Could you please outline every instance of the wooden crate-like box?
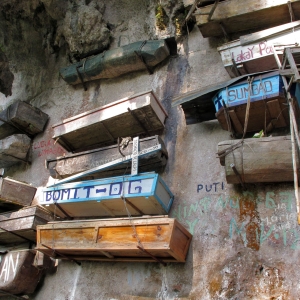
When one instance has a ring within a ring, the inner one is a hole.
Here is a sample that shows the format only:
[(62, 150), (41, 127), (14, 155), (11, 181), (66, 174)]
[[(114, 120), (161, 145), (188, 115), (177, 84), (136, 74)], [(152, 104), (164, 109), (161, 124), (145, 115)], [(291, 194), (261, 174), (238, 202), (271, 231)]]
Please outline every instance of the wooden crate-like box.
[(30, 153), (31, 143), (31, 139), (24, 134), (15, 134), (0, 140), (0, 168), (7, 168), (19, 163), (27, 163), (31, 161)]
[(164, 128), (164, 123), (167, 115), (164, 109), (151, 90), (134, 96), (117, 101), (96, 109), (86, 112), (65, 120), (59, 124), (53, 125), (54, 134), (52, 138), (68, 151), (76, 152), (94, 149), (102, 146), (115, 144), (118, 137), (126, 137), (144, 134), (145, 136), (161, 132)]
[[(37, 227), (37, 245), (36, 249), (47, 253), (53, 256), (53, 251), (45, 247), (46, 246), (54, 249), (59, 253), (78, 260), (115, 261), (143, 261), (156, 262), (150, 255), (167, 262), (184, 262), (186, 257), (192, 236), (179, 222), (172, 218), (162, 217), (157, 217), (147, 218), (120, 219), (108, 219), (85, 221), (55, 222)], [(139, 246), (148, 252), (144, 252), (136, 246)], [(57, 258), (63, 258), (58, 255)]]
[(154, 173), (146, 173), (136, 176), (124, 176), (79, 182), (62, 184), (52, 187), (44, 188), (42, 198), (39, 202), (44, 207), (62, 217), (70, 216), (71, 217), (103, 217), (128, 216), (127, 208), (131, 215), (152, 215), (167, 214), (172, 204), (174, 196), (159, 175)]
[(36, 250), (18, 250), (16, 251), (11, 251), (1, 257), (0, 270), (0, 296), (4, 295), (8, 296), (4, 292), (12, 294), (21, 294), (33, 293), (35, 290), (37, 285), (41, 279), (45, 272), (45, 269), (51, 267), (53, 264), (53, 262), (49, 256), (43, 256), (43, 264), (39, 266), (39, 269), (33, 265), (35, 260)]
[(14, 180), (12, 178), (6, 177), (5, 178), (1, 177), (0, 180), (0, 202), (8, 202), (23, 206), (30, 206), (36, 192), (36, 188), (26, 183)]
[[(76, 174), (102, 165), (122, 157), (118, 149), (118, 145), (110, 146), (88, 151), (78, 153), (59, 157), (47, 160), (47, 167), (49, 170), (50, 174), (53, 178), (62, 179)], [(148, 172), (150, 171), (161, 172), (164, 168), (167, 162), (168, 154), (162, 139), (158, 135), (139, 140), (139, 151), (158, 145), (161, 145), (162, 149), (156, 152), (148, 154), (139, 158), (139, 172)], [(119, 164), (93, 174), (92, 177), (88, 175), (88, 179), (93, 179), (130, 174), (131, 170), (131, 162), (128, 162)], [(132, 152), (132, 142), (130, 142), (126, 149), (122, 150), (125, 155), (130, 155)]]
[[(241, 144), (232, 152), (220, 159), (221, 165), (225, 167), (226, 179), (227, 183), (234, 184), (240, 183), (239, 177), (235, 173), (231, 165), (233, 163), (243, 182), (248, 183), (271, 182), (286, 182), (294, 180), (293, 173), (291, 142), (290, 136), (285, 137), (277, 137), (257, 138), (245, 139), (243, 145)], [(223, 151), (229, 147), (235, 145), (242, 140), (229, 140), (218, 143), (218, 152)], [(298, 169), (299, 171), (299, 161), (297, 161)]]
[[(46, 223), (53, 220), (52, 214), (41, 206), (29, 206), (21, 209), (17, 211), (8, 212), (0, 214), (0, 244), (3, 244), (7, 245), (16, 243), (22, 243), (28, 239), (34, 242), (36, 241), (36, 226)], [(12, 234), (16, 233), (17, 235)], [(23, 239), (23, 237), (27, 239)]]
[(39, 109), (23, 101), (16, 101), (0, 113), (0, 140), (15, 133), (24, 133), (31, 137), (43, 131), (45, 127), (48, 120), (49, 116), (43, 112)]

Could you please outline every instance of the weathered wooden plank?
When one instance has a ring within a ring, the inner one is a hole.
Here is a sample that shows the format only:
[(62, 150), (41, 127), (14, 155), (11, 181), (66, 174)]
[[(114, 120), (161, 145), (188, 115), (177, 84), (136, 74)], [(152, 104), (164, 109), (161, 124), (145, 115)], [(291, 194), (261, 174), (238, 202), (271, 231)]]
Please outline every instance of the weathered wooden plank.
[[(236, 184), (240, 181), (230, 165), (234, 164), (243, 181), (246, 183), (267, 182), (284, 182), (293, 181), (293, 173), (291, 145), (291, 141), (289, 136), (283, 137), (252, 138), (244, 140), (244, 144), (223, 158), (220, 159), (221, 164), (225, 166), (225, 170), (227, 183)], [(241, 140), (231, 140), (229, 141), (224, 141), (218, 144), (218, 152), (224, 150), (240, 141)], [(299, 161), (297, 161), (298, 167), (299, 170)]]
[(95, 56), (89, 57), (80, 62), (64, 68), (60, 68), (60, 75), (66, 82), (73, 85), (84, 82), (104, 78), (112, 78), (120, 76), (127, 73), (143, 70), (151, 69), (164, 60), (171, 54), (177, 54), (177, 45), (175, 40), (173, 37), (172, 42), (170, 39), (162, 40), (158, 40), (140, 41), (117, 48), (109, 50)]
[[(159, 133), (163, 130), (165, 121), (167, 114), (152, 91), (148, 91), (143, 93), (135, 95), (131, 97), (122, 99), (99, 108), (86, 112), (65, 120), (59, 124), (53, 125), (54, 134), (53, 138), (63, 147), (68, 151), (77, 152), (94, 149), (99, 147), (116, 143), (118, 137), (126, 137), (136, 135), (147, 135)], [(103, 130), (101, 123), (109, 130), (110, 134)], [(111, 136), (115, 139), (112, 141)]]
[[(62, 217), (70, 216), (73, 217), (93, 217), (128, 216), (128, 210), (131, 215), (141, 215), (145, 214), (150, 215), (169, 213), (174, 197), (172, 193), (158, 174), (152, 173), (147, 173), (136, 176), (123, 176), (87, 181), (62, 184), (48, 188), (44, 188), (42, 197), (39, 199), (39, 203), (51, 211)], [(60, 205), (57, 208), (56, 204)], [(60, 208), (64, 209), (61, 212)]]
[(43, 131), (48, 120), (49, 116), (43, 112), (39, 109), (23, 101), (16, 101), (0, 113), (0, 139), (7, 137), (15, 133), (24, 133), (31, 137)]
[[(274, 1), (264, 0), (248, 0), (246, 6), (244, 1), (236, 0), (227, 0), (229, 1), (220, 2), (217, 7), (210, 22), (208, 19), (208, 15), (195, 14), (197, 24), (203, 36), (203, 37), (218, 36), (224, 35), (219, 23), (222, 22), (223, 25), (227, 33), (233, 33), (241, 31), (265, 29), (290, 22), (290, 16), (286, 0), (278, 0)], [(291, 0), (293, 10), (296, 16), (300, 14), (300, 4), (299, 0)], [(200, 13), (209, 13), (213, 5), (209, 5), (200, 9)]]
[[(51, 176), (54, 178), (60, 179), (91, 169), (122, 157), (116, 145), (111, 146), (64, 156), (53, 159), (49, 159), (46, 164)], [(158, 135), (140, 140), (139, 146), (141, 151), (147, 148), (160, 144), (162, 148), (160, 151), (143, 156), (139, 158), (139, 171), (140, 173), (152, 171), (161, 172), (164, 168), (167, 162), (168, 154), (162, 139)], [(87, 177), (86, 179), (92, 179), (131, 174), (131, 164), (127, 162), (127, 163), (116, 165)], [(122, 152), (127, 155), (132, 153), (132, 141)]]
[(6, 177), (5, 178), (1, 177), (0, 180), (0, 201), (5, 202), (10, 202), (19, 205), (25, 206), (29, 206), (31, 203), (34, 197), (36, 192), (36, 188), (26, 183), (14, 180), (12, 178)]
[[(184, 262), (186, 257), (189, 246), (192, 236), (181, 224), (174, 219), (162, 217), (163, 218), (151, 218), (109, 219), (69, 222), (54, 222), (50, 224), (37, 227), (37, 248), (50, 254), (50, 250), (43, 246), (43, 244), (49, 247), (54, 248), (59, 252), (70, 257), (75, 257), (81, 260), (126, 261), (149, 261), (156, 262), (147, 253), (143, 252), (136, 247), (139, 245), (154, 256), (165, 261), (180, 262)], [(103, 254), (103, 252), (108, 253), (111, 258)]]
[(49, 221), (53, 220), (52, 214), (41, 206), (33, 206), (29, 207), (26, 207), (18, 211), (8, 212), (0, 214), (0, 244), (10, 244), (24, 242), (24, 239), (6, 231), (10, 231), (30, 240), (35, 241), (36, 237), (35, 231), (37, 225), (45, 224)]
[(12, 294), (29, 293), (29, 294), (34, 292), (37, 285), (45, 273), (45, 269), (52, 267), (54, 263), (48, 256), (44, 256), (41, 258), (42, 262), (38, 270), (34, 265), (35, 258), (37, 251), (33, 250), (19, 250), (15, 251), (12, 251), (2, 256), (0, 267), (0, 295), (2, 291)]
[(31, 145), (31, 141), (29, 137), (23, 134), (15, 134), (13, 135), (5, 138), (1, 140), (0, 141), (0, 168), (6, 168), (21, 162), (30, 162), (30, 158), (29, 153)]
[(268, 101), (266, 104), (268, 108), (269, 113), (272, 120), (272, 124), (275, 128), (286, 127), (287, 125), (287, 124), (282, 114), (281, 113), (281, 108), (278, 100), (276, 99), (274, 100)]

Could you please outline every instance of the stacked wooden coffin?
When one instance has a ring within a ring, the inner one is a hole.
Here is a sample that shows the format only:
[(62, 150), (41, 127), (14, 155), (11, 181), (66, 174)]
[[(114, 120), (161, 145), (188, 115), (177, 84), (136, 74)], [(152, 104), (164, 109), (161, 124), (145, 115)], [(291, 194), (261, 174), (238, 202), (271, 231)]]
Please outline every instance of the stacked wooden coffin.
[[(4, 295), (26, 293), (32, 293), (43, 275), (45, 270), (53, 265), (53, 261), (50, 257), (32, 249), (32, 245), (36, 243), (36, 233), (37, 225), (45, 224), (49, 221), (53, 221), (53, 216), (49, 211), (38, 205), (31, 206), (31, 204), (36, 192), (36, 188), (22, 182), (14, 180), (8, 177), (0, 177), (0, 184), (0, 259), (0, 295)], [(19, 210), (8, 210), (13, 208)]]
[(16, 101), (0, 113), (0, 168), (6, 168), (18, 163), (23, 162), (27, 163), (31, 160), (30, 156), (31, 140), (36, 134), (43, 132), (44, 129), (48, 120), (48, 115), (44, 113), (39, 109), (23, 101)]
[[(169, 156), (162, 140), (157, 136), (151, 136), (140, 140), (136, 136), (131, 142), (129, 137), (137, 135), (146, 136), (163, 130), (166, 113), (151, 90), (110, 104), (66, 120), (54, 127), (54, 139), (66, 149), (75, 153), (46, 162), (51, 175), (61, 179), (51, 186), (43, 189), (40, 204), (60, 217), (69, 221), (52, 222), (47, 225), (37, 226), (37, 245), (36, 249), (58, 258), (76, 260), (125, 261), (184, 262), (191, 238), (191, 234), (175, 220), (165, 216), (169, 212), (174, 196), (160, 176), (156, 172), (162, 171)], [(98, 145), (112, 145), (96, 149)], [(149, 173), (139, 173), (137, 169), (145, 171)], [(121, 142), (118, 137), (124, 137)]]

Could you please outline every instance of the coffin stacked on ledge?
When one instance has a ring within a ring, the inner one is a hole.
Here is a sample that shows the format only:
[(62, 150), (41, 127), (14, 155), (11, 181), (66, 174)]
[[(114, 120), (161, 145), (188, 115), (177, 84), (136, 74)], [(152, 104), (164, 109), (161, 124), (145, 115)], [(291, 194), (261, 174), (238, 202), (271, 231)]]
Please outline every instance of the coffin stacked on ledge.
[(136, 135), (141, 135), (148, 136), (151, 134), (161, 133), (164, 128), (164, 124), (167, 114), (162, 106), (152, 91), (147, 91), (109, 104), (104, 106), (81, 114), (65, 120), (59, 124), (53, 125), (54, 134), (52, 138), (68, 151), (75, 152), (90, 150), (102, 146), (116, 144), (118, 137), (126, 137)]
[[(36, 249), (59, 258), (65, 259), (107, 261), (132, 261), (155, 262), (185, 262), (186, 257), (192, 236), (185, 228), (174, 219), (161, 216), (162, 217), (121, 219), (109, 219), (101, 220), (52, 222), (47, 225), (37, 226), (37, 245)], [(52, 249), (56, 249), (54, 253)]]
[[(243, 133), (248, 98), (250, 97), (250, 102), (249, 119), (247, 128), (247, 132), (256, 132), (262, 130), (267, 132), (275, 128), (286, 127), (289, 123), (289, 114), (283, 89), (283, 85), (281, 77), (277, 70), (272, 72), (259, 73), (240, 76), (214, 86), (207, 87), (206, 89), (187, 93), (178, 97), (174, 98), (173, 106), (181, 105), (185, 113), (187, 124), (192, 124), (217, 118), (219, 122), (224, 130), (230, 130), (239, 135)], [(291, 87), (290, 92), (296, 101), (294, 101), (296, 116), (299, 116), (299, 107), (298, 100), (300, 95), (299, 83), (294, 83)], [(215, 110), (215, 116), (212, 115)]]
[[(93, 168), (100, 166), (118, 159), (122, 157), (118, 145), (115, 145), (84, 152), (62, 156), (55, 159), (49, 159), (46, 161), (46, 165), (49, 170), (50, 174), (53, 178), (62, 179)], [(139, 151), (142, 152), (148, 148), (160, 146), (156, 151), (141, 156), (139, 160), (139, 172), (150, 172), (148, 171), (162, 172), (167, 162), (168, 157), (168, 153), (164, 144), (164, 143), (158, 135), (147, 138), (141, 139), (139, 145)], [(86, 177), (81, 177), (81, 180), (101, 178), (113, 176), (117, 176), (130, 174), (131, 170), (131, 165), (128, 161), (119, 164), (111, 165), (110, 167), (95, 173)], [(123, 155), (127, 155), (132, 153), (133, 144), (131, 140), (125, 149), (126, 150), (122, 150)]]
[(30, 138), (33, 138), (37, 134), (43, 132), (49, 117), (39, 109), (23, 101), (16, 101), (0, 113), (0, 168), (6, 168), (20, 162), (30, 162)]

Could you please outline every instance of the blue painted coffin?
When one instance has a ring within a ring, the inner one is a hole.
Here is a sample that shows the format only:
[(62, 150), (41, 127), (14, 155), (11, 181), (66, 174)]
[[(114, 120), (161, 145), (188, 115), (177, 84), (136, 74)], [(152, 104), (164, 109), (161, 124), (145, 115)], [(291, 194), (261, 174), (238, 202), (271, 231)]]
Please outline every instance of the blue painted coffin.
[[(246, 132), (258, 132), (262, 130), (266, 133), (270, 132), (275, 128), (281, 128), (289, 125), (289, 112), (286, 98), (284, 92), (282, 79), (277, 70), (272, 72), (260, 73), (249, 75), (253, 80), (250, 88), (247, 78), (240, 80), (236, 83), (220, 89), (213, 98), (213, 102), (216, 110), (216, 116), (220, 124), (224, 130), (231, 130), (228, 128), (229, 120), (232, 129), (236, 136), (241, 135), (244, 131), (245, 120), (248, 97), (250, 96), (249, 118)], [(297, 118), (299, 114), (299, 98), (296, 93), (297, 85), (295, 82), (291, 87), (290, 92), (294, 100), (294, 109)], [(223, 107), (224, 102), (227, 109)], [(228, 113), (228, 119), (226, 116)]]
[(132, 215), (141, 215), (145, 214), (149, 215), (168, 214), (173, 201), (174, 196), (159, 175), (154, 173), (145, 173), (137, 176), (124, 176), (108, 178), (104, 179), (62, 184), (54, 187), (43, 189), (42, 196), (40, 200), (40, 204), (61, 217), (105, 217), (128, 216), (128, 212)]
[(250, 98), (251, 102), (278, 97), (284, 97), (283, 84), (281, 76), (277, 72), (273, 72), (270, 74), (261, 75), (259, 76), (255, 76), (250, 88), (247, 80), (242, 80), (244, 81), (238, 83), (219, 90), (217, 94), (213, 98), (213, 102), (215, 107), (217, 113), (223, 106), (222, 100), (224, 101), (227, 107), (231, 107), (247, 103), (250, 92)]

